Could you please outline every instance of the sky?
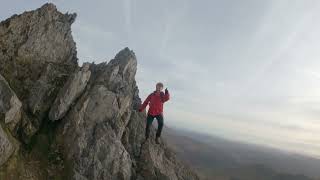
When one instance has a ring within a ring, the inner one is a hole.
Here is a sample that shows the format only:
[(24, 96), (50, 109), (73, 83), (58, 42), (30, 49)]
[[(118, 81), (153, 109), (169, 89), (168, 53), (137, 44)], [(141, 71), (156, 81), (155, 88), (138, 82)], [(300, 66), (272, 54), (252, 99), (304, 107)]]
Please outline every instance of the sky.
[[(128, 47), (134, 51), (138, 60), (138, 67), (136, 78), (142, 100), (155, 89), (155, 83), (162, 81), (171, 94), (171, 99), (164, 106), (165, 123), (169, 126), (176, 127), (219, 136), (230, 139), (254, 143), (302, 154), (320, 157), (320, 26), (320, 0), (266, 0), (262, 1), (250, 0), (164, 0), (160, 1), (150, 0), (94, 0), (90, 1), (80, 0), (51, 0), (61, 12), (77, 12), (77, 18), (72, 27), (72, 33), (77, 45), (79, 64), (88, 61), (97, 63), (111, 60), (123, 47)], [(25, 1), (17, 0), (1, 1), (0, 19), (4, 20), (14, 14), (37, 8), (46, 2), (42, 0)]]

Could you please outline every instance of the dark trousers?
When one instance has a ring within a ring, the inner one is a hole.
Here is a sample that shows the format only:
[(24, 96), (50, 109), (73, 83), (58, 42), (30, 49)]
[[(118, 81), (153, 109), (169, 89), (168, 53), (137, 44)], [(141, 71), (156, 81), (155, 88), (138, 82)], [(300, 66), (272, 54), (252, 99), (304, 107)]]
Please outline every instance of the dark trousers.
[(161, 135), (162, 129), (164, 124), (163, 120), (163, 116), (161, 114), (159, 115), (153, 116), (148, 114), (147, 119), (146, 127), (145, 136), (147, 138), (149, 138), (150, 130), (150, 128), (155, 117), (157, 120), (158, 124), (158, 128), (156, 133), (156, 137), (160, 137)]

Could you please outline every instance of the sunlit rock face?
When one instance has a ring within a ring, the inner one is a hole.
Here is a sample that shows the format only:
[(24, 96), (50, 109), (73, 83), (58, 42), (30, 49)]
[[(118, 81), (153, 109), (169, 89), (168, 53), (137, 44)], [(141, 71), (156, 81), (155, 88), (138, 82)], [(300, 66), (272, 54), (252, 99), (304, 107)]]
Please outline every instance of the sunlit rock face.
[(199, 179), (197, 175), (189, 168), (178, 160), (175, 155), (167, 146), (164, 138), (160, 145), (156, 145), (152, 139), (155, 135), (153, 130), (151, 141), (144, 142), (144, 132), (146, 115), (137, 111), (140, 104), (139, 92), (135, 79), (138, 63), (134, 52), (127, 47), (116, 54), (112, 60), (98, 64), (85, 63), (80, 68), (77, 63), (76, 48), (71, 33), (71, 24), (75, 21), (76, 14), (61, 14), (53, 4), (46, 4), (40, 8), (14, 16), (0, 23), (0, 140), (0, 179), (65, 179), (88, 180), (102, 179), (111, 180), (121, 179), (126, 180), (188, 180)]

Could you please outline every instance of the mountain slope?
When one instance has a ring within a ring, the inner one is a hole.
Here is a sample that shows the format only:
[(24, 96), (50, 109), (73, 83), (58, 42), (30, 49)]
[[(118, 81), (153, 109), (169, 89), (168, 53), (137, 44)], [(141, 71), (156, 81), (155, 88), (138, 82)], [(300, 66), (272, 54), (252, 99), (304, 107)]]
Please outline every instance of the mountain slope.
[[(84, 63), (82, 67), (77, 65), (76, 48), (71, 35), (71, 25), (75, 19), (76, 14), (61, 14), (53, 4), (46, 4), (40, 8), (14, 16), (0, 23), (0, 149), (0, 179), (12, 180), (23, 179), (69, 179), (84, 180), (89, 179), (158, 180), (195, 180), (199, 179), (196, 173), (186, 165), (179, 161), (163, 139), (161, 144), (157, 145), (152, 141), (144, 142), (144, 130), (146, 114), (136, 111), (141, 102), (135, 79), (137, 67), (137, 60), (135, 54), (127, 48), (120, 51), (111, 61), (98, 64), (90, 63)], [(155, 136), (153, 128), (152, 139)]]
[[(240, 179), (301, 179), (312, 179), (307, 177), (319, 177), (319, 173), (317, 170), (320, 166), (320, 160), (313, 158), (295, 154), (292, 154), (271, 148), (237, 142), (202, 134), (183, 130), (166, 128), (165, 135), (169, 142), (180, 158), (193, 165), (200, 172), (210, 177), (218, 177), (228, 179), (232, 177)], [(297, 174), (304, 174), (305, 176)]]

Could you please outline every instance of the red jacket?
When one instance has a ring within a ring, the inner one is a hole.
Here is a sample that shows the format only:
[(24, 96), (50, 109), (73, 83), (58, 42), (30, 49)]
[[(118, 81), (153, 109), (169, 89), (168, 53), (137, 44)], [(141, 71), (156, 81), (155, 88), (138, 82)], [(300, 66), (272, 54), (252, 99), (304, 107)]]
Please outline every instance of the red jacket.
[(168, 90), (165, 90), (165, 93), (161, 92), (158, 95), (155, 91), (149, 95), (140, 107), (139, 110), (140, 112), (144, 110), (149, 103), (149, 107), (148, 114), (155, 116), (163, 113), (163, 103), (169, 100), (170, 96)]

